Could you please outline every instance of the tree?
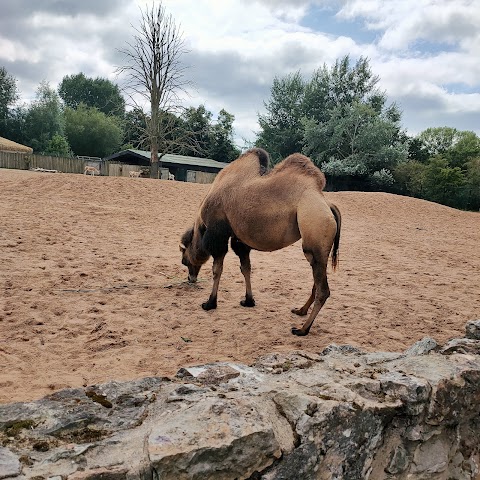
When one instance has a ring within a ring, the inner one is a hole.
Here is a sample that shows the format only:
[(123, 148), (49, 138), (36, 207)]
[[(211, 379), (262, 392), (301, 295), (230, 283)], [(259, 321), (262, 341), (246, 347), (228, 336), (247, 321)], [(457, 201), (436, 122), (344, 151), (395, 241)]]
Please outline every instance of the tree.
[(25, 120), (25, 135), (28, 140), (28, 143), (36, 153), (44, 153), (51, 139), (56, 135), (63, 136), (65, 124), (64, 123), (63, 108), (61, 104), (60, 99), (56, 91), (49, 86), (48, 82), (42, 81), (39, 86), (36, 93), (36, 98), (28, 108)]
[(410, 195), (419, 198), (425, 198), (426, 171), (427, 169), (426, 165), (416, 160), (407, 160), (409, 161), (403, 162), (396, 166), (393, 172), (397, 193), (405, 195)]
[(330, 118), (326, 121), (318, 123), (314, 120), (306, 121), (305, 126), (305, 153), (311, 156), (327, 175), (331, 177), (355, 177), (359, 179), (368, 179), (376, 188), (380, 186), (387, 187), (391, 185), (393, 178), (391, 173), (395, 166), (407, 158), (407, 147), (398, 139), (399, 125), (396, 121), (397, 115), (394, 106), (378, 114), (373, 106), (359, 102), (346, 106), (339, 105), (332, 110)]
[(19, 95), (16, 83), (16, 79), (8, 73), (4, 67), (0, 67), (0, 133), (5, 133), (7, 121), (9, 117), (9, 108), (19, 99)]
[(315, 120), (319, 123), (326, 121), (330, 118), (332, 109), (342, 106), (348, 106), (358, 102), (370, 105), (379, 114), (385, 103), (385, 95), (376, 88), (380, 78), (373, 74), (367, 58), (361, 57), (352, 68), (350, 61), (350, 57), (347, 55), (336, 60), (335, 64), (330, 68), (325, 64), (319, 69), (315, 71), (310, 82), (306, 85), (303, 109), (306, 118)]
[(65, 76), (59, 86), (59, 94), (66, 106), (75, 109), (81, 104), (96, 108), (107, 115), (113, 115), (121, 117), (125, 114), (125, 101), (118, 86), (109, 80), (99, 77), (94, 79), (86, 77), (82, 72), (75, 75)]
[(212, 140), (209, 152), (209, 157), (215, 160), (228, 163), (236, 159), (241, 153), (239, 149), (234, 145), (233, 136), (233, 124), (235, 117), (222, 108), (219, 113), (216, 124), (212, 126), (211, 131)]
[(126, 112), (124, 119), (124, 145), (130, 145), (134, 148), (140, 148), (145, 147), (150, 148), (150, 145), (144, 145), (144, 136), (146, 129), (146, 120), (144, 112), (138, 107)]
[(306, 85), (299, 71), (281, 78), (274, 78), (269, 101), (264, 103), (267, 113), (259, 116), (258, 120), (261, 130), (257, 136), (256, 145), (266, 149), (270, 154), (273, 163), (276, 163), (292, 153), (301, 151), (303, 146), (303, 134), (302, 119), (304, 115), (304, 97)]
[(414, 160), (398, 165), (394, 170), (394, 177), (397, 183), (396, 190), (400, 193), (416, 196), (458, 208), (478, 210), (480, 206), (480, 139), (473, 131), (461, 131), (448, 127), (427, 128), (415, 138), (409, 140), (409, 158)]
[(457, 131), (457, 132), (454, 144), (448, 149), (445, 155), (451, 166), (457, 166), (465, 169), (468, 162), (473, 159), (480, 157), (480, 138), (472, 131)]
[(466, 165), (466, 185), (465, 183), (466, 191), (466, 207), (474, 211), (480, 211), (480, 157), (473, 159), (469, 160)]
[(196, 145), (189, 148), (185, 148), (182, 153), (185, 155), (210, 157), (211, 131), (212, 113), (206, 109), (204, 105), (200, 105), (199, 107), (189, 107), (183, 112), (181, 118), (183, 123), (181, 128), (192, 137), (196, 139)]
[(181, 95), (186, 93), (186, 89), (189, 84), (185, 77), (186, 68), (181, 62), (181, 58), (185, 51), (184, 43), (180, 29), (176, 26), (172, 15), (167, 15), (161, 2), (141, 11), (141, 22), (139, 28), (135, 28), (135, 34), (132, 41), (127, 43), (127, 47), (121, 51), (125, 58), (126, 64), (118, 68), (118, 72), (127, 74), (128, 90), (137, 107), (144, 111), (135, 98), (142, 98), (148, 103), (149, 112), (145, 114), (146, 126), (144, 137), (150, 146), (151, 156), (151, 178), (158, 178), (160, 164), (159, 159), (159, 150), (163, 154), (178, 151), (188, 145), (188, 139), (178, 134), (178, 126), (172, 116), (179, 113), (181, 106)]
[(452, 206), (457, 204), (459, 189), (465, 184), (465, 178), (460, 167), (450, 167), (447, 160), (440, 155), (438, 155), (429, 160), (425, 174), (426, 172), (426, 194), (428, 199), (433, 201)]
[(219, 112), (216, 122), (214, 122), (212, 113), (206, 109), (204, 105), (197, 107), (191, 107), (185, 110), (181, 118), (183, 123), (181, 127), (185, 132), (186, 136), (196, 140), (194, 147), (185, 148), (182, 153), (186, 155), (197, 156), (204, 156), (222, 162), (230, 162), (239, 156), (240, 152), (233, 142), (233, 124), (235, 117), (224, 109)]
[(122, 143), (123, 133), (119, 119), (115, 117), (106, 115), (94, 107), (90, 107), (80, 104), (76, 110), (68, 107), (65, 109), (66, 129), (66, 136), (73, 151), (76, 155), (85, 155), (99, 157), (104, 157), (117, 151)]
[(11, 140), (21, 144), (29, 145), (30, 141), (27, 136), (26, 127), (27, 109), (23, 104), (14, 108), (9, 109), (7, 116), (5, 120), (0, 120), (0, 135)]
[(408, 144), (408, 159), (418, 161), (422, 163), (426, 163), (429, 158), (429, 153), (427, 147), (423, 141), (418, 137), (406, 137), (404, 142)]
[(73, 156), (73, 152), (72, 152), (68, 141), (65, 137), (55, 133), (48, 143), (44, 152), (47, 155), (58, 156), (69, 157)]
[(457, 138), (458, 132), (455, 128), (447, 127), (437, 127), (433, 128), (429, 128), (425, 130), (418, 135), (418, 139), (422, 142), (429, 158), (430, 158), (436, 155), (441, 155), (447, 152), (454, 144)]
[(407, 149), (400, 125), (401, 113), (395, 104), (387, 105), (387, 95), (376, 87), (380, 78), (373, 74), (367, 59), (362, 57), (352, 66), (349, 56), (343, 56), (330, 68), (325, 65), (315, 71), (309, 81), (305, 81), (299, 72), (274, 79), (269, 102), (265, 104), (268, 113), (259, 116), (260, 131), (257, 136), (256, 146), (262, 146), (270, 152), (275, 162), (294, 152), (301, 151), (309, 156), (331, 176), (367, 179), (378, 189), (380, 185), (389, 186), (393, 179), (391, 171), (397, 163), (407, 158)]

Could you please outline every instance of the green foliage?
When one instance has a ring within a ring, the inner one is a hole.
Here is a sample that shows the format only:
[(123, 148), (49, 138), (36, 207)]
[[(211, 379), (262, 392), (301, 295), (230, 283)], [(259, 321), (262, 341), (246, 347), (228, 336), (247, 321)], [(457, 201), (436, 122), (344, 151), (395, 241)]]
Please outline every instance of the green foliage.
[[(189, 107), (179, 116), (166, 112), (159, 112), (158, 119), (159, 124), (157, 138), (159, 153), (167, 152), (199, 157), (207, 157), (223, 162), (228, 162), (238, 157), (240, 152), (233, 143), (233, 128), (234, 116), (222, 108), (216, 120), (214, 120), (212, 113), (206, 109), (204, 105), (196, 107)], [(124, 141), (125, 148), (132, 147), (146, 149), (150, 149), (151, 136), (148, 132), (149, 128), (150, 116), (137, 108), (125, 114), (124, 127), (125, 132)]]
[(422, 163), (426, 163), (429, 158), (429, 153), (425, 144), (419, 137), (406, 137), (405, 140), (408, 146), (408, 159), (418, 161)]
[(196, 108), (194, 107), (190, 107), (183, 112), (181, 119), (183, 122), (182, 128), (188, 136), (195, 140), (191, 145), (187, 146), (183, 149), (183, 154), (187, 155), (200, 157), (204, 156), (208, 157), (210, 145), (210, 128), (212, 120), (212, 113), (206, 109), (204, 105), (201, 105)]
[(122, 149), (133, 148), (142, 148), (144, 145), (146, 126), (146, 117), (143, 111), (139, 108), (135, 108), (130, 111), (126, 112), (123, 123), (124, 137), (123, 141), (126, 148), (122, 147)]
[(300, 73), (300, 71), (282, 78), (274, 77), (270, 100), (264, 103), (267, 113), (263, 115), (259, 115), (258, 120), (261, 130), (257, 137), (256, 144), (266, 149), (269, 153), (274, 164), (292, 153), (301, 151), (303, 146), (303, 127), (302, 122), (304, 115), (306, 84)]
[(473, 131), (457, 131), (456, 140), (454, 144), (447, 150), (446, 155), (451, 165), (464, 168), (466, 164), (472, 159), (480, 157), (480, 139)]
[(480, 211), (480, 157), (469, 160), (465, 165), (466, 169), (465, 194), (464, 192), (465, 202), (465, 208), (476, 211)]
[(405, 195), (409, 195), (421, 198), (424, 198), (425, 192), (426, 165), (416, 160), (409, 160), (400, 164), (393, 170), (393, 175), (397, 192)]
[(234, 145), (233, 136), (233, 124), (235, 117), (222, 108), (219, 113), (216, 124), (212, 125), (210, 136), (211, 142), (208, 157), (221, 162), (230, 162), (236, 159), (241, 153), (239, 149)]
[(418, 139), (423, 143), (423, 147), (427, 153), (429, 158), (437, 155), (441, 155), (447, 152), (453, 145), (456, 139), (457, 133), (458, 133), (456, 129), (448, 127), (438, 127), (434, 128), (429, 128), (425, 130), (418, 135)]
[(66, 128), (66, 136), (73, 151), (76, 155), (84, 155), (100, 157), (104, 157), (117, 151), (121, 147), (123, 136), (123, 132), (121, 127), (120, 120), (112, 116), (108, 116), (94, 107), (89, 107), (80, 103), (77, 109), (65, 108)]
[(72, 152), (68, 141), (65, 137), (55, 133), (48, 143), (46, 148), (44, 152), (47, 155), (56, 156), (69, 157), (73, 156), (73, 152)]
[(360, 102), (371, 106), (375, 111), (380, 112), (385, 102), (384, 95), (376, 87), (380, 77), (373, 75), (367, 58), (361, 57), (352, 68), (349, 55), (337, 60), (332, 67), (328, 68), (325, 64), (313, 74), (311, 81), (306, 85), (303, 106), (303, 110), (305, 117), (321, 122), (329, 121), (331, 110), (339, 106), (345, 106)]
[(237, 158), (240, 153), (239, 149), (233, 144), (233, 124), (235, 117), (223, 109), (219, 112), (216, 122), (214, 121), (212, 113), (206, 109), (203, 104), (198, 107), (189, 107), (183, 114), (181, 118), (183, 122), (180, 129), (184, 131), (184, 136), (193, 139), (189, 146), (185, 146), (181, 153), (185, 155), (210, 158), (222, 162), (229, 162)]
[(11, 140), (21, 144), (29, 145), (29, 140), (26, 135), (26, 126), (27, 108), (24, 106), (19, 106), (9, 110), (7, 117), (2, 121), (0, 119), (0, 135)]
[(0, 67), (0, 133), (4, 131), (5, 126), (5, 122), (8, 117), (9, 112), (9, 108), (19, 99), (19, 95), (16, 83), (16, 79), (8, 73), (4, 67)]
[(305, 143), (304, 152), (320, 164), (323, 171), (330, 176), (346, 176), (344, 175), (371, 177), (373, 173), (383, 169), (391, 170), (400, 162), (406, 159), (406, 146), (398, 139), (399, 125), (390, 119), (391, 111), (385, 110), (379, 114), (372, 106), (357, 101), (352, 104), (344, 106), (340, 105), (332, 109), (330, 118), (324, 122), (318, 123), (314, 120), (305, 122)]
[(273, 81), (270, 101), (264, 104), (268, 113), (259, 116), (260, 132), (255, 143), (267, 149), (275, 162), (297, 151), (303, 151), (331, 177), (354, 177), (360, 180), (373, 182), (377, 189), (379, 184), (390, 185), (393, 177), (384, 175), (372, 179), (373, 172), (390, 171), (400, 162), (407, 158), (407, 148), (400, 130), (401, 113), (395, 105), (386, 106), (386, 95), (376, 88), (379, 78), (372, 73), (367, 59), (362, 57), (352, 66), (349, 56), (345, 56), (329, 68), (325, 65), (316, 71), (308, 82), (304, 81), (299, 72)]
[(51, 88), (47, 82), (41, 82), (37, 90), (35, 102), (34, 100), (27, 111), (25, 119), (25, 136), (27, 140), (27, 144), (32, 147), (35, 153), (44, 153), (46, 150), (52, 138), (56, 135), (63, 136), (65, 125), (62, 106), (58, 95), (55, 90)]
[[(393, 172), (396, 183), (396, 192), (423, 198), (458, 208), (476, 210), (480, 209), (480, 139), (473, 131), (459, 131), (451, 127), (428, 128), (410, 141), (410, 147), (415, 144), (415, 153), (411, 155), (415, 160), (398, 165)], [(424, 159), (425, 155), (429, 155), (426, 161)], [(410, 154), (413, 149), (409, 149)]]
[(123, 117), (125, 113), (125, 101), (118, 86), (109, 80), (99, 77), (94, 79), (86, 77), (82, 72), (78, 74), (64, 77), (58, 89), (60, 95), (66, 106), (75, 109), (81, 104), (91, 107), (95, 107), (100, 111), (108, 115), (113, 115)]
[(383, 169), (374, 172), (372, 176), (372, 182), (375, 186), (381, 190), (387, 189), (393, 185), (395, 180), (392, 173), (388, 169), (383, 168)]
[(461, 169), (458, 167), (450, 167), (448, 161), (443, 157), (439, 155), (430, 159), (425, 172), (425, 182), (426, 192), (429, 200), (452, 206), (456, 205), (455, 199), (458, 189), (465, 183), (465, 179)]

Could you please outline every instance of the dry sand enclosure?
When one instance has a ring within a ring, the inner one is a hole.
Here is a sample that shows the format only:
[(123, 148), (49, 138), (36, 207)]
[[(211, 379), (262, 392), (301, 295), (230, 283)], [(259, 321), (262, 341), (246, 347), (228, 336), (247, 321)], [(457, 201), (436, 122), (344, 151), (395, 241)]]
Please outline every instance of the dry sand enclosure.
[(292, 307), (300, 307), (308, 298), (312, 284), (311, 270), (302, 253), (300, 243), (274, 253), (252, 252), (253, 286), (257, 307), (245, 309), (238, 304), (245, 292), (237, 258), (231, 251), (227, 256), (219, 293), (218, 310), (204, 312), (199, 305), (208, 298), (211, 286), (211, 259), (202, 270), (196, 286), (186, 284), (186, 269), (180, 264), (179, 236), (192, 224), (198, 205), (208, 190), (208, 185), (153, 180), (0, 170), (0, 403), (34, 399), (62, 388), (153, 375), (174, 375), (179, 366), (218, 361), (251, 363), (262, 354), (299, 349), (318, 352), (331, 343), (356, 345), (366, 350), (401, 350), (427, 335), (440, 342), (463, 333), (466, 322), (480, 317), (480, 214), (456, 210), (421, 200), (380, 193), (341, 192), (325, 194), (341, 209), (343, 220), (339, 269), (328, 276), (332, 295), (317, 318), (308, 337), (297, 338), (290, 333), (290, 327), (304, 321), (289, 312)]

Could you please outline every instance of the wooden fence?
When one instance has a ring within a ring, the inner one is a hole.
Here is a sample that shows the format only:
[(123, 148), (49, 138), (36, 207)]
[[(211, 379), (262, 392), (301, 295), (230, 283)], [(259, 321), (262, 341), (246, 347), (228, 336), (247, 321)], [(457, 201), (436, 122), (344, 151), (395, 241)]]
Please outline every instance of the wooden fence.
[[(0, 151), (0, 168), (18, 169), (27, 170), (35, 168), (40, 168), (50, 170), (54, 170), (64, 173), (74, 173), (83, 174), (85, 166), (89, 165), (95, 167), (100, 170), (101, 175), (110, 176), (121, 176), (128, 177), (131, 171), (139, 171), (146, 167), (135, 165), (131, 165), (98, 160), (91, 160), (83, 158), (71, 158), (48, 156)], [(217, 174), (192, 170), (187, 170), (186, 182), (190, 182), (206, 184), (212, 183)], [(161, 179), (168, 179), (170, 173), (168, 168), (161, 168)]]
[(217, 174), (215, 173), (202, 172), (202, 171), (187, 170), (187, 176), (186, 181), (189, 182), (205, 184), (209, 184), (213, 182)]
[(74, 158), (69, 158), (20, 153), (6, 152), (0, 151), (0, 168), (19, 169), (28, 170), (32, 168), (40, 168), (59, 171), (65, 173), (83, 173), (86, 162), (82, 159)]
[[(131, 171), (138, 172), (148, 167), (137, 165), (133, 165), (117, 163), (109, 162), (104, 162), (102, 174), (110, 176), (118, 176), (129, 177)], [(167, 168), (160, 168), (161, 179), (168, 179), (169, 171)]]

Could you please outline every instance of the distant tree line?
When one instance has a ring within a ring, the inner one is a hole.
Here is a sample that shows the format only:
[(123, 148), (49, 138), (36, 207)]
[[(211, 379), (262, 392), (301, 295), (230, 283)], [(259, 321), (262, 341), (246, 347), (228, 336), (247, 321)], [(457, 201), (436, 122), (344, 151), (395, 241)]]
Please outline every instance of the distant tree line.
[[(7, 72), (4, 67), (0, 67), (0, 136), (32, 147), (35, 153), (62, 156), (84, 155), (88, 156), (103, 157), (126, 148), (150, 149), (150, 139), (144, 135), (144, 126), (150, 117), (140, 109), (127, 110), (124, 98), (118, 85), (105, 78), (88, 78), (82, 73), (64, 77), (57, 91), (46, 82), (41, 82), (37, 89), (35, 100), (28, 105), (19, 103), (20, 97), (15, 78)], [(233, 128), (234, 116), (222, 109), (216, 118), (202, 105), (196, 108), (191, 107), (183, 110), (180, 115), (168, 114), (162, 120), (175, 126), (169, 133), (177, 142), (176, 148), (168, 152), (194, 156), (211, 158), (222, 162), (229, 162), (236, 158), (240, 152), (233, 141)], [(188, 135), (193, 141), (189, 142), (182, 142), (178, 140)]]
[(274, 164), (294, 152), (304, 152), (323, 170), (327, 177), (327, 186), (332, 189), (381, 190), (422, 198), (459, 208), (476, 210), (480, 209), (480, 139), (474, 132), (457, 130), (449, 127), (430, 128), (413, 137), (406, 134), (401, 125), (401, 112), (395, 104), (387, 104), (387, 94), (378, 89), (379, 77), (373, 74), (367, 59), (361, 58), (353, 65), (347, 55), (330, 67), (324, 65), (307, 80), (298, 72), (274, 79), (270, 97), (264, 104), (267, 113), (258, 116), (260, 128), (255, 143), (269, 151)]
[[(460, 131), (449, 127), (429, 128), (415, 136), (409, 136), (401, 126), (401, 112), (396, 104), (387, 104), (387, 94), (378, 88), (379, 77), (373, 74), (367, 59), (361, 57), (354, 65), (346, 55), (331, 66), (323, 65), (307, 80), (298, 72), (274, 79), (269, 100), (264, 103), (266, 112), (258, 116), (260, 128), (254, 144), (269, 151), (274, 164), (294, 152), (304, 152), (325, 172), (329, 189), (379, 190), (419, 197), (454, 207), (479, 211), (480, 207), (480, 138), (472, 131)], [(15, 79), (0, 66), (0, 136), (31, 146), (35, 152), (56, 155), (86, 155), (103, 157), (123, 148), (139, 148), (150, 151), (152, 137), (157, 136), (157, 146), (171, 149), (169, 153), (206, 157), (225, 162), (233, 161), (240, 153), (233, 140), (233, 115), (222, 109), (216, 119), (203, 105), (187, 108), (176, 114), (167, 109), (158, 111), (153, 132), (150, 114), (137, 107), (127, 111), (124, 98), (118, 86), (106, 79), (85, 77), (83, 73), (64, 77), (57, 91), (44, 82), (39, 85), (35, 100), (29, 105), (17, 105), (20, 98)]]

